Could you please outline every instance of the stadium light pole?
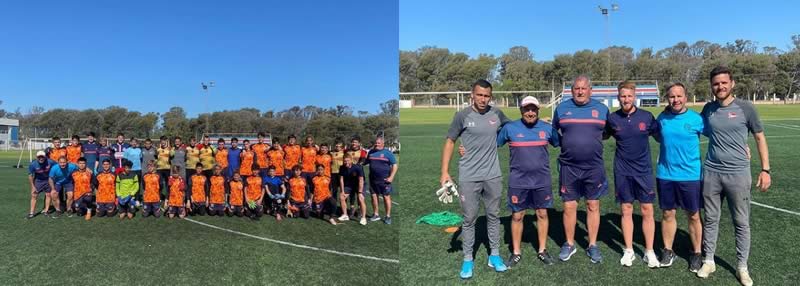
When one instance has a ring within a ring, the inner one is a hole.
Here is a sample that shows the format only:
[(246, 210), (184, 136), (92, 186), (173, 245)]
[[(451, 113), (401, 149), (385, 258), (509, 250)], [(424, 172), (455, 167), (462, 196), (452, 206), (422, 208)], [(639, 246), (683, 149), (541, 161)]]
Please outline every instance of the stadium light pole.
[(201, 82), (202, 89), (203, 89), (206, 94), (205, 99), (205, 111), (207, 114), (205, 130), (205, 133), (208, 134), (209, 130), (210, 113), (209, 112), (208, 108), (209, 94), (209, 89), (215, 87), (215, 81), (211, 80), (207, 86), (204, 82)]
[(604, 17), (605, 23), (604, 39), (605, 45), (607, 49), (607, 79), (605, 80), (611, 81), (611, 72), (610, 68), (611, 64), (610, 46), (609, 33), (609, 16), (610, 12), (615, 12), (619, 11), (619, 4), (612, 3), (610, 8), (606, 8), (598, 4), (598, 9)]

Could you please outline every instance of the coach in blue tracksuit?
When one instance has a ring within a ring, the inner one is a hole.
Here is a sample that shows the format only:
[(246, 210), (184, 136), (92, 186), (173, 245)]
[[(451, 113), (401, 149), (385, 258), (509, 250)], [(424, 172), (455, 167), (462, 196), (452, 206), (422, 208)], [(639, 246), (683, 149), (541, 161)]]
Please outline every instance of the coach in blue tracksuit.
[(635, 259), (635, 254), (633, 250), (633, 201), (639, 201), (642, 217), (642, 230), (645, 240), (645, 254), (642, 260), (651, 268), (659, 267), (659, 261), (653, 249), (653, 243), (655, 231), (655, 224), (653, 216), (653, 203), (656, 196), (649, 144), (649, 138), (658, 134), (658, 124), (651, 112), (636, 107), (636, 84), (628, 80), (619, 84), (617, 97), (620, 104), (620, 109), (610, 114), (606, 127), (606, 138), (613, 136), (616, 142), (616, 148), (614, 162), (614, 176), (616, 200), (620, 205), (622, 216), (621, 225), (625, 247), (620, 263), (624, 266), (630, 267)]
[(587, 216), (586, 223), (588, 231), (589, 244), (586, 251), (592, 263), (599, 263), (603, 260), (600, 251), (596, 244), (600, 221), (600, 198), (606, 194), (608, 189), (603, 158), (603, 135), (609, 111), (606, 105), (596, 100), (591, 99), (592, 90), (590, 79), (582, 75), (575, 79), (571, 88), (572, 99), (563, 102), (556, 108), (552, 124), (555, 133), (560, 134), (561, 152), (559, 156), (560, 195), (564, 205), (563, 221), (566, 240), (562, 246), (559, 257), (563, 261), (568, 261), (576, 251), (574, 238), (578, 200), (582, 198), (586, 199)]
[(372, 221), (380, 220), (378, 209), (378, 195), (383, 196), (386, 213), (384, 220), (384, 224), (391, 224), (391, 194), (393, 190), (392, 185), (393, 180), (398, 168), (397, 160), (391, 151), (383, 147), (385, 142), (383, 137), (376, 138), (374, 148), (370, 150), (365, 161), (366, 164), (369, 164), (369, 180), (373, 210), (373, 216), (369, 219)]

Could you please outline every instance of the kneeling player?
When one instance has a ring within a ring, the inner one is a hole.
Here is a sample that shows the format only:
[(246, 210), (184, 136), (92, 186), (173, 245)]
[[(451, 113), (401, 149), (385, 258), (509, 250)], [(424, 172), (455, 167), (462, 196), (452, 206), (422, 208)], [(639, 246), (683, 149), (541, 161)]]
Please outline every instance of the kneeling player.
[(181, 170), (181, 166), (173, 166), (171, 175), (168, 182), (169, 190), (169, 194), (167, 202), (165, 203), (168, 207), (168, 214), (169, 218), (174, 218), (176, 214), (183, 219), (186, 215), (185, 192), (185, 184), (184, 179), (180, 176)]
[(193, 215), (205, 215), (208, 204), (207, 194), (208, 188), (208, 181), (206, 177), (203, 173), (203, 164), (198, 162), (195, 166), (195, 174), (191, 176), (191, 182), (192, 182), (190, 199), (191, 203), (190, 206), (190, 210)]
[(324, 219), (324, 215), (328, 214), (329, 218), (328, 221), (333, 225), (337, 225), (334, 215), (336, 206), (336, 202), (332, 195), (330, 186), (331, 182), (331, 178), (326, 175), (325, 168), (322, 164), (318, 164), (316, 167), (317, 172), (315, 177), (311, 178), (314, 186), (313, 197), (314, 205), (318, 216), (320, 219)]
[(112, 217), (116, 212), (116, 177), (111, 168), (111, 161), (108, 159), (104, 159), (102, 163), (102, 170), (95, 176), (95, 181), (97, 193), (96, 197), (97, 207), (97, 216), (101, 217), (105, 216)]
[(267, 189), (270, 202), (270, 210), (275, 216), (277, 220), (281, 220), (281, 212), (285, 210), (285, 206), (286, 202), (285, 198), (286, 190), (285, 186), (283, 182), (283, 177), (277, 174), (277, 168), (274, 166), (270, 166), (267, 171), (267, 175), (264, 179), (263, 183), (265, 186), (266, 191)]
[(226, 183), (225, 178), (222, 174), (223, 167), (220, 165), (215, 165), (214, 169), (214, 173), (209, 179), (210, 183), (209, 200), (209, 215), (215, 216), (213, 215), (222, 216), (225, 211), (225, 195), (226, 189), (225, 185)]
[(144, 185), (143, 198), (144, 204), (142, 213), (142, 217), (146, 217), (152, 215), (157, 218), (161, 216), (160, 191), (160, 176), (156, 171), (155, 162), (152, 161), (148, 163), (147, 172), (143, 177)]
[(139, 183), (138, 176), (131, 170), (133, 165), (131, 161), (127, 160), (123, 160), (123, 165), (122, 172), (116, 177), (116, 192), (119, 210), (119, 216), (122, 220), (126, 215), (129, 219), (133, 217), (135, 210), (135, 196), (139, 189)]
[(309, 217), (310, 208), (309, 201), (307, 197), (306, 186), (306, 179), (301, 176), (302, 170), (300, 166), (295, 166), (292, 168), (293, 176), (289, 181), (290, 191), (290, 198), (287, 212), (287, 216), (291, 217), (299, 215), (305, 218)]
[(91, 216), (91, 207), (94, 203), (94, 198), (91, 185), (93, 177), (92, 171), (87, 168), (87, 161), (85, 157), (81, 157), (77, 160), (78, 170), (72, 173), (74, 187), (73, 196), (73, 208), (79, 215), (84, 216), (86, 220), (90, 220)]
[(263, 214), (263, 204), (264, 186), (262, 183), (262, 178), (259, 176), (252, 176), (247, 178), (247, 190), (245, 193), (245, 199), (247, 202), (247, 207), (245, 211), (246, 215), (250, 217), (255, 220), (258, 220)]
[(229, 183), (230, 193), (229, 201), (229, 205), (227, 209), (228, 216), (236, 215), (238, 217), (242, 217), (244, 212), (243, 208), (244, 192), (244, 187), (241, 176), (236, 170), (233, 174), (233, 180)]

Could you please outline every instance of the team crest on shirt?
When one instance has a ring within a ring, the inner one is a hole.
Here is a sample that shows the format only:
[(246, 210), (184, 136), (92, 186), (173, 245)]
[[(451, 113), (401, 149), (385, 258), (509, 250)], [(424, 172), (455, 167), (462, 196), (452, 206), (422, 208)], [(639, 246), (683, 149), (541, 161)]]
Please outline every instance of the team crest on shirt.
[(567, 116), (572, 115), (572, 113), (573, 112), (569, 111), (564, 114)]
[(468, 122), (467, 125), (469, 127), (475, 127), (475, 122)]
[(384, 158), (384, 154), (380, 154), (380, 156), (378, 157)]
[(521, 133), (519, 133), (514, 136), (518, 138), (524, 138), (525, 136)]
[(734, 118), (738, 117), (737, 116), (737, 114), (736, 113), (731, 111), (732, 112), (728, 112), (728, 117), (729, 119)]
[(539, 133), (538, 134), (540, 139), (545, 139), (546, 134), (545, 131), (539, 131)]
[(517, 204), (518, 202), (518, 197), (516, 195), (512, 195), (511, 199), (512, 203)]
[(497, 120), (491, 120), (490, 118), (489, 123), (491, 125), (495, 125), (497, 122)]
[(644, 122), (640, 122), (638, 125), (640, 131), (645, 131), (646, 129), (646, 124)]
[(599, 116), (599, 112), (597, 110), (593, 109), (591, 113), (593, 118), (598, 118)]

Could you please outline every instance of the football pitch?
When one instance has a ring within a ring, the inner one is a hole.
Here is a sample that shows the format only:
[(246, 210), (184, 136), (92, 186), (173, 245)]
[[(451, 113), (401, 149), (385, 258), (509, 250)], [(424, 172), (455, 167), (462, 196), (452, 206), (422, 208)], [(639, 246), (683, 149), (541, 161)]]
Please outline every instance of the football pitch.
[[(12, 168), (20, 154), (16, 152), (0, 152), (0, 248), (4, 261), (0, 266), (0, 285), (117, 285), (126, 284), (149, 285), (277, 285), (366, 285), (399, 285), (399, 255), (398, 248), (399, 222), (388, 226), (379, 221), (362, 226), (353, 220), (334, 226), (318, 218), (302, 219), (288, 219), (278, 222), (270, 215), (255, 221), (248, 218), (197, 216), (187, 220), (147, 217), (121, 220), (117, 218), (96, 218), (86, 221), (81, 217), (62, 216), (55, 219), (40, 215), (28, 221), (25, 217), (29, 208), (30, 189), (26, 169)], [(392, 214), (395, 222), (402, 221), (402, 208), (395, 207)], [(36, 210), (41, 210), (44, 200), (40, 198)]]
[[(678, 257), (670, 268), (648, 269), (641, 259), (644, 247), (638, 204), (634, 206), (634, 249), (638, 255), (632, 267), (623, 267), (619, 263), (624, 245), (621, 232), (619, 206), (614, 202), (613, 175), (614, 138), (605, 141), (604, 152), (605, 165), (610, 184), (608, 193), (601, 201), (601, 222), (598, 243), (604, 257), (602, 264), (592, 264), (584, 252), (588, 242), (585, 221), (585, 203), (579, 203), (576, 236), (578, 251), (568, 262), (558, 262), (551, 266), (545, 266), (536, 258), (535, 249), (537, 244), (535, 216), (531, 210), (525, 218), (522, 245), (523, 259), (521, 264), (505, 273), (496, 273), (486, 265), (488, 254), (488, 239), (486, 235), (486, 220), (482, 209), (477, 222), (475, 268), (474, 276), (466, 284), (497, 285), (520, 285), (524, 284), (565, 285), (737, 285), (734, 268), (736, 264), (733, 228), (728, 208), (723, 206), (716, 261), (718, 270), (704, 281), (688, 271), (688, 255), (691, 245), (688, 234), (685, 214), (679, 211), (677, 216), (678, 230), (673, 247)], [(433, 193), (439, 186), (441, 148), (455, 109), (401, 109), (400, 123), (403, 148), (402, 175), (398, 184), (415, 193), (404, 197), (403, 204), (404, 215), (408, 218), (402, 222), (400, 235), (401, 261), (401, 274), (405, 283), (412, 285), (432, 283), (450, 285), (462, 282), (458, 276), (462, 259), (460, 233), (446, 233), (443, 227), (415, 224), (417, 218), (433, 212), (448, 211), (460, 214), (459, 203), (445, 205), (439, 202)], [(797, 191), (800, 153), (794, 144), (800, 140), (800, 105), (757, 105), (757, 110), (764, 126), (769, 148), (773, 184), (767, 193), (752, 191), (751, 226), (752, 243), (749, 261), (750, 272), (757, 285), (781, 285), (796, 284), (800, 277), (798, 257), (797, 234), (800, 230), (800, 195)], [(511, 251), (510, 212), (507, 207), (506, 189), (509, 152), (507, 146), (498, 149), (504, 177), (504, 192), (501, 201), (501, 256), (506, 260)], [(555, 259), (564, 240), (561, 201), (558, 197), (549, 213), (550, 224), (547, 245), (548, 251)], [(556, 163), (559, 149), (550, 147), (553, 194), (558, 186)], [(656, 226), (655, 247), (657, 254), (661, 254), (661, 215), (656, 203)], [(755, 144), (751, 135), (749, 141), (753, 156), (751, 166), (754, 176), (760, 169)], [(454, 154), (449, 174), (456, 179), (458, 154)], [(651, 138), (651, 150), (654, 165), (658, 154), (658, 144)], [(503, 110), (513, 120), (521, 117), (517, 108)], [(706, 156), (707, 138), (701, 137), (702, 159)], [(549, 117), (552, 110), (543, 108), (541, 117)], [(656, 116), (663, 108), (649, 108)], [(703, 106), (695, 106), (698, 112)]]

